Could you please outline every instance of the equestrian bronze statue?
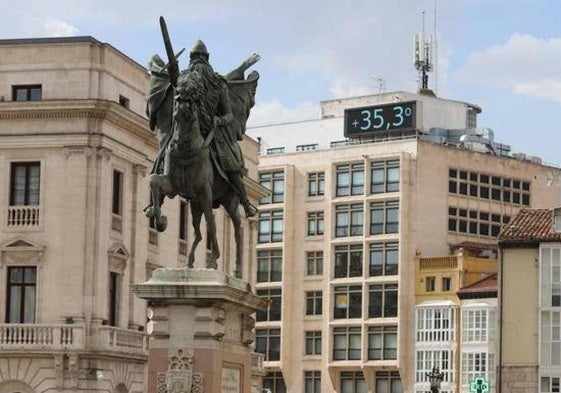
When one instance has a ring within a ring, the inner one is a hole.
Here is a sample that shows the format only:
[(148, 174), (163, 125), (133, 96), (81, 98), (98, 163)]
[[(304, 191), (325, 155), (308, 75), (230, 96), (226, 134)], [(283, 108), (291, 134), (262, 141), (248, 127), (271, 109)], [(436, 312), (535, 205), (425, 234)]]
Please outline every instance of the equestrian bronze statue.
[(261, 58), (254, 53), (236, 69), (224, 76), (215, 73), (209, 62), (209, 54), (205, 45), (201, 40), (197, 40), (190, 53), (190, 62), (188, 68), (180, 72), (177, 59), (182, 52), (174, 53), (164, 19), (160, 16), (160, 23), (168, 60), (166, 64), (157, 54), (152, 57), (148, 66), (150, 73), (150, 90), (147, 107), (150, 127), (157, 135), (159, 150), (150, 175), (151, 203), (145, 210), (148, 218), (153, 221), (157, 230), (161, 232), (167, 228), (167, 219), (161, 212), (161, 207), (166, 197), (173, 198), (177, 195), (190, 202), (192, 218), (195, 236), (187, 258), (187, 267), (193, 268), (196, 247), (203, 238), (200, 229), (201, 217), (205, 216), (210, 253), (205, 267), (216, 269), (220, 253), (217, 240), (213, 208), (224, 207), (233, 224), (236, 246), (235, 276), (241, 278), (242, 249), (241, 228), (241, 218), (238, 207), (242, 205), (247, 217), (255, 216), (258, 210), (249, 202), (243, 180), (245, 170), (243, 157), (238, 141), (242, 140), (250, 110), (253, 106), (259, 74), (254, 70), (245, 79), (244, 72)]

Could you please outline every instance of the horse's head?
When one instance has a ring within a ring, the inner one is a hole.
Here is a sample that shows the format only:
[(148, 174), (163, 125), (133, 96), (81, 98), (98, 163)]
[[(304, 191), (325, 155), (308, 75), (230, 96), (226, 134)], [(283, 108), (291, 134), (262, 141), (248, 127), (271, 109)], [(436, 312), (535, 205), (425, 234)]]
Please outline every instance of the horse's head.
[(174, 108), (174, 134), (173, 139), (177, 141), (181, 144), (185, 143), (185, 140), (200, 136), (198, 113), (197, 109), (202, 100), (203, 88), (204, 90), (202, 79), (198, 73), (189, 71), (184, 71), (179, 75), (175, 91)]

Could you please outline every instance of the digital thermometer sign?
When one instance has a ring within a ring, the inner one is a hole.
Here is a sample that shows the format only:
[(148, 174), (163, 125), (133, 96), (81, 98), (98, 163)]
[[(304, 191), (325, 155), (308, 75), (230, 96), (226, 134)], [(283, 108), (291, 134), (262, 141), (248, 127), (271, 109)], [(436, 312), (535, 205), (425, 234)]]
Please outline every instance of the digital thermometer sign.
[(345, 109), (345, 127), (344, 131), (345, 137), (353, 137), (353, 138), (370, 135), (379, 132), (395, 130), (411, 130), (416, 128), (416, 101), (410, 101), (359, 108)]

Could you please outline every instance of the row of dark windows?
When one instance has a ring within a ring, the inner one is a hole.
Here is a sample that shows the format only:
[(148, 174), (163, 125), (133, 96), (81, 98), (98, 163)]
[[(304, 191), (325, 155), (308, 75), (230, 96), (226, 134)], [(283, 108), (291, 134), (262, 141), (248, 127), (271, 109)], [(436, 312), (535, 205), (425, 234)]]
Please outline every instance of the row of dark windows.
[[(370, 390), (379, 393), (403, 393), (403, 388), (399, 372), (395, 371), (377, 371), (374, 375), (375, 390)], [(364, 375), (363, 371), (344, 371), (340, 373), (339, 382), (339, 393), (363, 393), (369, 391)], [(271, 393), (286, 393), (287, 389), (281, 371), (272, 371), (267, 373), (263, 380), (263, 391), (267, 390)], [(321, 386), (321, 371), (304, 371), (304, 388), (303, 393), (322, 393)]]
[[(397, 334), (398, 330), (396, 325), (386, 325), (384, 326), (368, 326), (367, 331), (368, 337), (367, 360), (393, 360), (397, 359), (398, 346)], [(363, 351), (361, 343), (362, 333), (362, 328), (358, 326), (333, 327), (333, 341), (332, 358), (334, 361), (347, 360), (361, 360)], [(281, 354), (281, 328), (256, 328), (256, 351), (265, 355), (266, 361), (279, 361)], [(305, 338), (304, 348), (306, 356), (315, 355), (322, 355), (322, 331), (305, 331)]]
[[(370, 173), (370, 193), (374, 194), (392, 192), (398, 192), (400, 179), (400, 164), (399, 160), (383, 160), (371, 162)], [(335, 169), (335, 193), (337, 197), (364, 194), (365, 181), (364, 172), (364, 163), (338, 164)], [(280, 203), (284, 202), (284, 192), (285, 184), (283, 171), (273, 171), (269, 172), (261, 172), (259, 175), (260, 184), (272, 192), (261, 199), (260, 204)], [(324, 196), (325, 192), (325, 172), (312, 172), (308, 174), (308, 189), (307, 196), (312, 197)]]
[(449, 171), (449, 192), (452, 194), (458, 194), (483, 199), (509, 203), (517, 205), (530, 206), (530, 182), (516, 179), (484, 174), (472, 171), (462, 170), (451, 168)]
[[(393, 276), (398, 274), (399, 270), (399, 248), (397, 242), (380, 242), (369, 244), (368, 274), (370, 277), (383, 276)], [(335, 256), (333, 274), (334, 278), (363, 277), (363, 248), (362, 244), (335, 245), (334, 254)], [(278, 282), (282, 281), (282, 249), (273, 249), (271, 250), (259, 250), (257, 253), (257, 282)], [(311, 276), (323, 275), (323, 251), (308, 251), (306, 254), (306, 275)]]
[(449, 207), (448, 230), (452, 232), (463, 233), (474, 235), (486, 236), (494, 238), (498, 237), (502, 228), (502, 226), (510, 222), (511, 217), (507, 215), (486, 212), (473, 209), (469, 209), (453, 207)]
[[(385, 283), (369, 285), (369, 297), (368, 318), (381, 318), (396, 317), (398, 313), (398, 284)], [(339, 285), (334, 287), (333, 318), (336, 319), (345, 319), (362, 318), (362, 313), (363, 291), (362, 285)], [(280, 321), (282, 318), (282, 291), (279, 287), (270, 289), (258, 289), (256, 292), (257, 295), (269, 300), (269, 304), (266, 310), (257, 312), (256, 319), (259, 322), (270, 321)], [(305, 311), (306, 315), (310, 316), (323, 314), (323, 291), (307, 291), (305, 300), (306, 304)]]

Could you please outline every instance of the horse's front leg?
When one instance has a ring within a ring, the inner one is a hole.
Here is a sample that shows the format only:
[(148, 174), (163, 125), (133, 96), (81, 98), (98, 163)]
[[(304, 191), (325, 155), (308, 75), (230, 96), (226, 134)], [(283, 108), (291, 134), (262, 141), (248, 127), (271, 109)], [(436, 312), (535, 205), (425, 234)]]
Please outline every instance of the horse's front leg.
[(191, 207), (192, 221), (192, 225), (194, 229), (194, 238), (190, 250), (187, 261), (187, 268), (194, 268), (195, 253), (196, 249), (202, 238), (200, 227), (202, 215), (202, 209), (199, 203), (192, 200), (190, 203)]
[(167, 217), (161, 214), (161, 206), (163, 203), (163, 196), (161, 193), (161, 180), (162, 176), (154, 174), (150, 176), (151, 203), (145, 215), (151, 220), (155, 220), (155, 225), (158, 232), (163, 232), (167, 227)]
[(217, 269), (218, 266), (217, 261), (220, 255), (216, 232), (216, 227), (215, 220), (212, 207), (212, 202), (210, 198), (207, 203), (206, 201), (203, 206), (203, 211), (205, 219), (207, 226), (207, 235), (210, 241), (210, 255), (207, 257), (206, 268)]

